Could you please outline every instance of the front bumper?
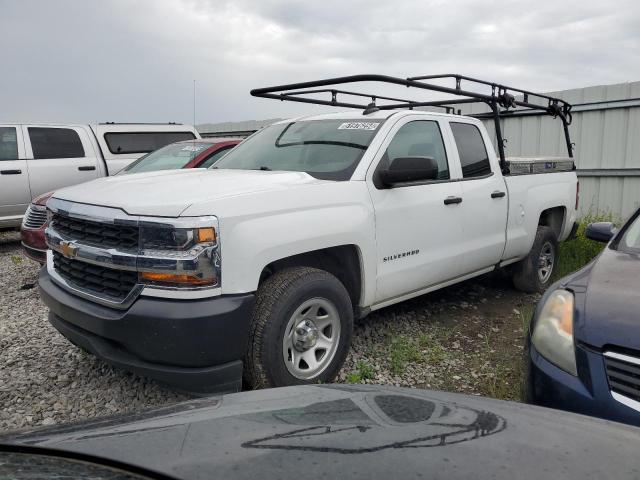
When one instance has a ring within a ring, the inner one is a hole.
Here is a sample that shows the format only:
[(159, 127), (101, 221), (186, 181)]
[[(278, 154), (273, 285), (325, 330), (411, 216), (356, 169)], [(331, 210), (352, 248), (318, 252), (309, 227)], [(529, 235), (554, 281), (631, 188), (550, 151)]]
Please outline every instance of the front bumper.
[(140, 297), (126, 310), (117, 310), (88, 301), (70, 293), (53, 282), (44, 267), (40, 274), (39, 284), (42, 299), (50, 309), (49, 322), (63, 335), (71, 341), (112, 365), (150, 377), (184, 390), (202, 392), (239, 391), (241, 386), (242, 362), (248, 339), (250, 317), (254, 301), (254, 294), (231, 295), (195, 300), (181, 300)]
[(525, 354), (525, 363), (526, 401), (538, 405), (556, 409), (565, 410), (624, 423), (640, 426), (640, 412), (633, 409), (615, 400), (611, 394), (605, 369), (604, 359), (600, 353), (580, 346), (576, 347), (576, 358), (578, 370), (578, 377), (573, 376), (557, 367), (538, 353), (529, 338)]

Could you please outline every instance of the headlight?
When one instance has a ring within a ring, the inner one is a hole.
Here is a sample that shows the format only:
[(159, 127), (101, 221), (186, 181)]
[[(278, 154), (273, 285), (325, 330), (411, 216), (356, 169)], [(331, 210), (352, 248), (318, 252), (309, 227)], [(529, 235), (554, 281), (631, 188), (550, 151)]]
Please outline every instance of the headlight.
[(560, 368), (575, 376), (577, 373), (574, 344), (573, 327), (574, 297), (572, 293), (566, 290), (558, 289), (549, 296), (536, 319), (532, 336), (532, 343), (541, 355)]
[(165, 223), (145, 222), (140, 224), (138, 267), (140, 282), (147, 285), (180, 288), (199, 288), (220, 286), (220, 257), (217, 220), (214, 216), (202, 218), (184, 218)]

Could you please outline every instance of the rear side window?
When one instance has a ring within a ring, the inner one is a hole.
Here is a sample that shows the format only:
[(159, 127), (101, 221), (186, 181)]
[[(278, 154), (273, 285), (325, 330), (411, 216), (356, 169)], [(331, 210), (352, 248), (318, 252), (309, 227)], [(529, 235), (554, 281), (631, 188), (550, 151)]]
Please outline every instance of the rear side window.
[(479, 130), (475, 125), (463, 123), (456, 123), (452, 122), (450, 125), (455, 139), (461, 163), (463, 176), (465, 178), (470, 178), (484, 176), (491, 173), (491, 169), (485, 145)]
[(75, 130), (66, 128), (34, 127), (29, 127), (28, 130), (32, 147), (34, 159), (76, 158), (85, 156), (84, 148), (78, 134)]
[(147, 153), (175, 142), (194, 139), (195, 135), (191, 132), (110, 132), (103, 135), (111, 154)]
[(17, 137), (16, 128), (12, 127), (0, 127), (0, 161), (5, 160), (18, 160), (18, 152)]

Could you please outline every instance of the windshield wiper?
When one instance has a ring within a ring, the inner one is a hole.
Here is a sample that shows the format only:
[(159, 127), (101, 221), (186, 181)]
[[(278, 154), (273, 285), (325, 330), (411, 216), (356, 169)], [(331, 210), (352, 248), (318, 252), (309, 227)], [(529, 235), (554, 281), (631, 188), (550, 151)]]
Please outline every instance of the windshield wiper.
[(261, 166), (258, 168), (252, 170), (268, 171), (272, 171), (272, 169), (266, 166)]

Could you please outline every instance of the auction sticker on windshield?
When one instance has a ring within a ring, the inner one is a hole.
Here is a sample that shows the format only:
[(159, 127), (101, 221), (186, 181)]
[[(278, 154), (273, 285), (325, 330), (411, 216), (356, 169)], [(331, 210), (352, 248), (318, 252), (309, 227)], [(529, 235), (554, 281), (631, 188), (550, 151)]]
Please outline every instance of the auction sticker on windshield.
[(339, 125), (338, 129), (364, 130), (375, 130), (380, 123), (378, 122), (346, 122)]

